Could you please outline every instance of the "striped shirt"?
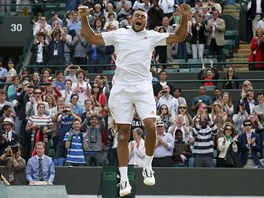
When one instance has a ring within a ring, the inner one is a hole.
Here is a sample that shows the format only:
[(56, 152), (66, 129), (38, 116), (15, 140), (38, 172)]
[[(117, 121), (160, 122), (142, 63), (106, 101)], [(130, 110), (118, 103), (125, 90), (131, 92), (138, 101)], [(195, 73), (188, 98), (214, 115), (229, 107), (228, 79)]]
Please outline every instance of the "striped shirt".
[[(47, 127), (49, 123), (52, 123), (52, 121), (51, 117), (44, 114), (43, 117), (39, 117), (38, 115), (34, 115), (29, 117), (28, 122), (30, 124), (37, 124), (41, 127)], [(33, 130), (32, 129), (31, 137), (31, 141), (34, 142), (35, 132), (37, 131)], [(46, 143), (48, 140), (48, 136), (46, 136)]]
[[(73, 133), (71, 142), (71, 146), (70, 147), (67, 151), (67, 153), (66, 162), (75, 163), (85, 164), (84, 155), (83, 146), (83, 142), (81, 140), (81, 136), (79, 135), (84, 135), (84, 133), (78, 134)], [(65, 142), (68, 141), (69, 136), (69, 132), (67, 132), (65, 136), (63, 141)], [(87, 138), (86, 141), (88, 141)]]
[(217, 131), (217, 126), (212, 122), (209, 123), (210, 127), (209, 126), (203, 129), (195, 127), (192, 131), (193, 131), (193, 136), (195, 139), (193, 151), (193, 155), (195, 156), (199, 155), (200, 156), (213, 156), (214, 149), (213, 142), (213, 136), (216, 135)]

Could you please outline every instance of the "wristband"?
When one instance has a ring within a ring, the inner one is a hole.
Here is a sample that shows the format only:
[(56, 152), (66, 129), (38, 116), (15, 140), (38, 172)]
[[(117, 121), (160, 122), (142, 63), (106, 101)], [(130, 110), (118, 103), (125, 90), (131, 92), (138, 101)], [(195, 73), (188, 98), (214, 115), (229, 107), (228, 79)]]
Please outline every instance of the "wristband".
[(72, 136), (69, 136), (68, 139), (68, 141), (71, 141), (72, 140)]

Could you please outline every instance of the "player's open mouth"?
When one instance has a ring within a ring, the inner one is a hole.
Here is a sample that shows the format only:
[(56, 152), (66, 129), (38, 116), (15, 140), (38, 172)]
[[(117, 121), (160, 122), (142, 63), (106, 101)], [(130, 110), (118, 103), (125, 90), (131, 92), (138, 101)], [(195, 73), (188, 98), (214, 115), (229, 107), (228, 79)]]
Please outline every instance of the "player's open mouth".
[(137, 27), (138, 26), (141, 26), (143, 24), (139, 22), (136, 22)]

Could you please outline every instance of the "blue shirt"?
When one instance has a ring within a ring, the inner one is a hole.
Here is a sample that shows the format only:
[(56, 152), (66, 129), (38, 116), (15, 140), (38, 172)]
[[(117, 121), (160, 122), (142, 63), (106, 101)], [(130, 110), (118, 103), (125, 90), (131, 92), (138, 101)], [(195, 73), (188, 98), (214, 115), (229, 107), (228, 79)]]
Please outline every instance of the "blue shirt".
[(64, 140), (65, 135), (72, 127), (72, 122), (74, 119), (75, 118), (71, 115), (72, 116), (69, 116), (63, 113), (61, 117), (60, 130), (60, 138), (58, 139), (63, 140)]
[(82, 107), (80, 107), (80, 106), (76, 104), (75, 108), (73, 105), (72, 110), (72, 112), (77, 115), (80, 116), (81, 115), (83, 111)]
[[(39, 176), (39, 158), (36, 154), (36, 156), (30, 158), (27, 163), (26, 172), (26, 177), (29, 182), (36, 181), (40, 181)], [(51, 158), (45, 155), (43, 155), (42, 160), (42, 166), (44, 181), (53, 182), (55, 177), (55, 171), (53, 163)]]
[(204, 95), (205, 96), (200, 97), (202, 96), (198, 96), (193, 99), (192, 104), (192, 105), (196, 105), (200, 99), (201, 101), (202, 99), (203, 103), (204, 103), (208, 106), (210, 106), (212, 104), (212, 100), (210, 96)]
[(54, 85), (56, 88), (60, 87), (59, 91), (60, 90), (61, 91), (65, 89), (65, 85), (64, 84), (65, 82), (64, 81), (60, 82), (56, 81), (55, 80)]
[[(7, 69), (3, 67), (0, 67), (0, 78), (3, 79), (1, 78), (6, 78), (8, 74)], [(5, 81), (1, 81), (0, 79), (0, 83), (3, 82)]]
[[(75, 163), (85, 164), (84, 155), (83, 146), (83, 142), (81, 142), (81, 134), (82, 136), (85, 134), (81, 133), (77, 134), (73, 133), (70, 147), (68, 148), (67, 153), (66, 162)], [(64, 138), (65, 143), (67, 141), (68, 141), (69, 136), (69, 132), (67, 132)], [(88, 139), (85, 140), (88, 141)]]

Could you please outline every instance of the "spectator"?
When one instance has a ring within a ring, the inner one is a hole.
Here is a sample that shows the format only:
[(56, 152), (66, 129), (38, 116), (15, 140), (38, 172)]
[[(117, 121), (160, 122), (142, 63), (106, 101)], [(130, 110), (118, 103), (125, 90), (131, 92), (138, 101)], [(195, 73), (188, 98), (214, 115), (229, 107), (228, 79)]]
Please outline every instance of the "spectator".
[(219, 15), (219, 11), (215, 9), (212, 14), (213, 15), (213, 19), (208, 20), (208, 24), (206, 28), (206, 32), (209, 32), (207, 43), (209, 47), (209, 55), (213, 55), (218, 57), (217, 58), (221, 60), (220, 57), (221, 55), (222, 57), (222, 51), (223, 47), (225, 44), (224, 42), (225, 20), (218, 17)]
[(114, 18), (117, 19), (117, 15), (115, 11), (114, 10), (113, 4), (111, 3), (107, 3), (106, 7), (107, 9), (107, 10), (104, 14), (106, 21), (110, 20), (109, 19), (108, 15), (111, 13), (115, 14), (114, 15)]
[(34, 86), (34, 88), (40, 88), (41, 81), (40, 78), (39, 72), (35, 71), (32, 75), (32, 80), (31, 81)]
[[(106, 156), (104, 156), (104, 146), (102, 143), (102, 136), (103, 130), (105, 126), (104, 118), (95, 113), (86, 118), (82, 125), (82, 129), (84, 130), (88, 130), (89, 131), (88, 142), (89, 147), (86, 152), (85, 155), (86, 164), (89, 166), (103, 166), (105, 163)], [(90, 126), (88, 125), (89, 123), (90, 121)]]
[(264, 18), (262, 14), (262, 19), (258, 21), (257, 26), (257, 28), (264, 29)]
[(76, 74), (78, 70), (82, 70), (81, 69), (79, 65), (75, 65), (71, 64), (67, 66), (65, 71), (64, 72), (65, 80), (70, 79), (72, 82), (73, 83), (77, 81)]
[[(158, 57), (157, 62), (162, 64), (167, 63), (167, 46), (157, 46), (156, 48), (155, 46), (155, 51)], [(158, 32), (162, 33), (166, 33), (166, 29), (163, 27), (162, 27), (158, 29)], [(166, 65), (164, 65), (160, 66), (164, 69), (166, 69)], [(171, 46), (170, 47), (171, 49)]]
[(144, 0), (142, 1), (138, 0), (136, 1), (135, 1), (133, 6), (132, 9), (135, 10), (140, 9), (138, 8), (144, 9), (148, 14), (149, 9), (150, 11), (151, 5), (149, 0)]
[(74, 82), (72, 85), (72, 89), (73, 93), (77, 94), (78, 96), (78, 105), (82, 107), (83, 107), (85, 101), (88, 95), (90, 95), (91, 84), (90, 86), (89, 81), (87, 83), (85, 80), (85, 74), (84, 70), (78, 70), (76, 74), (77, 80), (77, 82)]
[(154, 152), (154, 156), (152, 164), (153, 167), (171, 167), (173, 166), (173, 162), (172, 157), (174, 146), (174, 142), (173, 138), (170, 133), (165, 133), (165, 129), (164, 124), (163, 122), (157, 122), (156, 125), (157, 134), (156, 139), (156, 143)]
[(166, 85), (168, 85), (171, 91), (173, 90), (173, 85), (167, 82), (167, 74), (166, 70), (161, 70), (159, 73), (159, 83), (154, 84), (153, 87), (154, 95), (157, 96), (158, 96), (159, 92), (161, 91), (163, 86)]
[(132, 121), (131, 126), (130, 140), (128, 141), (132, 141), (133, 139), (133, 130), (136, 128), (141, 128), (143, 130), (143, 134), (142, 137), (143, 137), (145, 136), (143, 122), (141, 118), (140, 118), (138, 113), (137, 110), (135, 110)]
[(209, 12), (214, 12), (214, 10), (217, 10), (220, 16), (222, 13), (222, 8), (220, 4), (219, 3), (215, 3), (215, 0), (208, 0), (209, 8)]
[(192, 118), (188, 111), (187, 106), (186, 104), (180, 104), (178, 107), (178, 114), (176, 115), (182, 115), (183, 117), (183, 124), (185, 123), (186, 126), (189, 127), (193, 126), (193, 123)]
[(226, 112), (228, 116), (228, 117), (232, 117), (234, 113), (234, 106), (232, 102), (231, 96), (229, 92), (224, 92), (222, 96), (221, 103), (223, 107), (224, 112)]
[(242, 99), (246, 98), (247, 91), (252, 90), (253, 90), (253, 86), (251, 82), (247, 80), (245, 81), (244, 81), (242, 85), (241, 98)]
[(42, 142), (37, 142), (35, 146), (37, 152), (36, 156), (31, 157), (27, 163), (26, 172), (26, 177), (29, 183), (29, 185), (53, 185), (53, 183), (55, 176), (55, 171), (53, 163), (51, 158), (44, 154), (45, 150), (45, 144)]
[[(237, 141), (238, 135), (237, 135), (235, 130), (232, 125), (226, 125), (223, 130), (224, 136), (219, 138), (218, 141), (217, 146), (218, 144), (218, 149), (220, 152), (217, 158), (217, 167), (237, 167), (239, 166), (238, 157), (237, 151), (238, 153)], [(229, 161), (227, 161), (231, 158), (233, 160)]]
[(65, 59), (64, 65), (69, 65), (71, 63), (71, 59), (72, 53), (71, 54), (72, 40), (73, 40), (71, 35), (69, 33), (68, 35), (68, 30), (66, 26), (63, 26), (62, 28), (64, 32), (62, 35), (62, 36), (65, 40), (64, 51), (64, 61)]
[(209, 114), (210, 118), (215, 124), (217, 126), (217, 130), (218, 136), (220, 136), (222, 135), (222, 131), (224, 124), (228, 117), (228, 116), (226, 112), (225, 113), (223, 107), (220, 101), (216, 100), (215, 102), (214, 100), (212, 107), (211, 114)]
[(9, 85), (7, 90), (8, 100), (9, 101), (11, 102), (16, 98), (17, 94), (18, 93), (22, 91), (22, 84), (21, 86), (19, 76), (13, 76), (12, 79), (12, 84)]
[(43, 100), (44, 98), (46, 101), (46, 96), (49, 95), (54, 96), (52, 97), (57, 98), (61, 96), (61, 92), (54, 86), (52, 82), (48, 83), (45, 83), (44, 89), (42, 94)]
[(0, 156), (4, 153), (6, 148), (8, 148), (9, 145), (13, 145), (17, 143), (21, 143), (21, 137), (15, 132), (13, 128), (14, 128), (14, 121), (10, 118), (5, 118), (2, 122), (2, 129), (0, 133), (1, 140), (0, 143)]
[(109, 95), (110, 90), (108, 82), (107, 76), (100, 76), (97, 83), (99, 86), (99, 88), (103, 91), (101, 92), (107, 96), (108, 95)]
[(67, 102), (65, 106), (65, 109), (60, 109), (62, 110), (58, 111), (54, 118), (55, 122), (59, 123), (60, 127), (59, 126), (58, 143), (56, 149), (56, 158), (62, 158), (66, 156), (66, 152), (64, 138), (67, 132), (69, 132), (72, 127), (72, 121), (75, 119), (81, 121), (80, 117), (79, 117), (72, 112), (72, 104)]
[(54, 27), (55, 25), (55, 21), (58, 21), (61, 27), (62, 25), (63, 27), (63, 20), (59, 18), (58, 13), (57, 12), (53, 12), (51, 13), (52, 17), (52, 21), (51, 26)]
[(69, 166), (85, 166), (84, 151), (88, 150), (88, 142), (87, 144), (88, 138), (88, 130), (84, 133), (80, 131), (81, 129), (81, 123), (80, 119), (74, 119), (72, 122), (72, 128), (74, 129), (70, 129), (66, 134), (63, 140), (65, 143), (65, 148), (67, 149), (67, 153), (66, 164)]
[(72, 81), (69, 79), (68, 79), (64, 81), (64, 87), (65, 89), (61, 91), (62, 97), (63, 98), (65, 102), (70, 102), (70, 100), (72, 93), (73, 93), (71, 88), (72, 86)]
[(12, 185), (26, 185), (25, 170), (26, 166), (26, 162), (21, 156), (21, 147), (19, 143), (16, 143), (16, 144), (9, 147), (8, 148), (7, 152), (4, 153), (0, 158), (0, 162), (4, 162), (3, 163), (5, 166), (5, 177), (8, 178), (8, 182)]
[(164, 14), (164, 16), (171, 17), (174, 12), (174, 4), (175, 4), (173, 0), (163, 1), (164, 0), (159, 0), (158, 5), (159, 3), (160, 8), (163, 10)]
[(104, 67), (100, 65), (104, 65), (105, 63), (105, 46), (102, 46), (94, 44), (90, 44), (88, 45), (87, 46), (87, 51), (86, 53), (88, 57), (88, 63), (89, 65), (93, 65), (88, 68), (89, 73), (102, 73), (104, 69)]
[(192, 106), (191, 109), (196, 112), (198, 109), (206, 107), (204, 108), (206, 108), (210, 110), (212, 104), (212, 100), (211, 97), (206, 95), (206, 90), (204, 86), (200, 86), (199, 89), (199, 96), (195, 97), (192, 102)]
[(196, 167), (214, 167), (213, 161), (214, 151), (213, 138), (217, 133), (217, 127), (211, 120), (209, 123), (209, 117), (205, 118), (201, 118), (199, 122), (195, 124), (195, 128), (193, 128), (194, 144), (193, 153), (194, 159), (195, 157), (193, 166)]
[(121, 21), (126, 19), (126, 15), (127, 17), (130, 13), (132, 6), (132, 5), (131, 1), (125, 0), (120, 0), (120, 1), (116, 3), (116, 7), (117, 19), (120, 23)]
[(241, 99), (240, 101), (240, 105), (246, 106), (245, 107), (245, 109), (249, 115), (250, 114), (254, 111), (253, 110), (254, 106), (257, 106), (258, 104), (258, 102), (254, 96), (254, 91), (252, 90), (248, 90), (245, 98)]
[(184, 141), (183, 138), (183, 134), (181, 130), (179, 129), (177, 129), (175, 133), (175, 139), (174, 144), (173, 155), (174, 167), (188, 167), (189, 165), (189, 158), (192, 157), (192, 152), (189, 143)]
[(72, 105), (72, 109), (73, 113), (79, 116), (81, 115), (83, 111), (81, 106), (78, 105), (79, 96), (78, 95), (74, 93), (74, 94), (71, 95), (70, 100), (70, 101)]
[(51, 117), (44, 114), (45, 110), (45, 105), (41, 102), (40, 101), (37, 105), (37, 114), (30, 116), (27, 122), (26, 129), (30, 134), (31, 132), (31, 153), (33, 157), (37, 152), (37, 147), (35, 147), (35, 144), (40, 141), (45, 143), (45, 152), (48, 153), (49, 145), (48, 146), (49, 135), (50, 135), (52, 131), (51, 127), (52, 125), (52, 121)]
[(252, 130), (252, 121), (247, 119), (245, 121), (244, 119), (243, 125), (245, 128), (245, 132), (238, 136), (238, 143), (239, 141), (238, 147), (239, 157), (240, 163), (243, 168), (254, 168), (263, 167), (263, 166), (259, 160), (258, 153), (259, 153), (261, 148), (261, 144), (259, 135)]
[(39, 24), (38, 22), (34, 28), (33, 33), (33, 35), (34, 37), (38, 35), (39, 35), (40, 32), (43, 32), (44, 33), (46, 38), (45, 39), (45, 43), (47, 42), (48, 44), (48, 37), (49, 33), (51, 30), (51, 26), (46, 22), (46, 18), (45, 16), (41, 16), (40, 19)]
[[(110, 113), (108, 111), (108, 118), (107, 116), (108, 123), (108, 127), (109, 127), (107, 131), (108, 151), (107, 157), (109, 164), (118, 164), (117, 149), (118, 136), (117, 127), (115, 122), (112, 117)], [(106, 109), (109, 111), (109, 108), (107, 107), (103, 108)]]
[(259, 115), (260, 120), (262, 125), (264, 125), (264, 93), (262, 92), (261, 92), (257, 94), (257, 99), (259, 104), (258, 105), (253, 107), (253, 111), (258, 117)]
[[(96, 101), (95, 102), (99, 107), (103, 108), (105, 104), (106, 104), (107, 100), (106, 96), (105, 95), (102, 91), (102, 90), (99, 86), (98, 84), (93, 84), (93, 85), (91, 93), (94, 97)], [(103, 109), (102, 108), (102, 111), (100, 113), (103, 117), (104, 113)]]
[(223, 81), (223, 89), (239, 89), (239, 81), (233, 81), (236, 80), (240, 79), (235, 75), (235, 69), (231, 67), (230, 67), (227, 69), (226, 76), (225, 75), (223, 79), (226, 81)]
[(192, 20), (191, 33), (192, 35), (191, 40), (192, 56), (193, 59), (197, 59), (198, 58), (202, 60), (203, 58), (204, 53), (204, 49), (206, 42), (205, 32), (206, 24), (202, 21), (202, 17), (201, 13), (196, 13), (194, 16), (194, 20)]
[(162, 18), (164, 17), (164, 13), (162, 9), (159, 5), (157, 0), (153, 0), (152, 3), (152, 5), (148, 12), (148, 19), (149, 17), (148, 25), (150, 30), (154, 29), (157, 26), (161, 26), (162, 24)]
[(134, 140), (129, 142), (128, 146), (129, 148), (129, 153), (128, 164), (133, 165), (138, 167), (142, 167), (144, 166), (145, 154), (145, 145), (144, 147), (145, 142), (143, 138), (142, 139), (143, 132), (141, 128), (135, 128), (133, 131), (133, 138)]
[(213, 101), (213, 102), (217, 100), (220, 101), (221, 101), (222, 97), (222, 92), (221, 88), (217, 87), (215, 87), (214, 90), (213, 94), (214, 94), (212, 99)]
[(105, 24), (104, 26), (104, 30), (107, 31), (107, 29), (113, 26), (116, 28), (114, 29), (118, 29), (119, 27), (119, 23), (115, 18), (115, 17), (114, 13), (109, 13), (108, 15), (108, 19)]
[(15, 112), (13, 106), (13, 104), (12, 103), (7, 101), (6, 98), (6, 94), (7, 94), (5, 90), (4, 89), (0, 89), (0, 110), (6, 105), (10, 106), (12, 108), (12, 112)]
[(80, 65), (86, 65), (87, 63), (87, 57), (86, 53), (87, 49), (87, 44), (85, 39), (81, 31), (77, 33), (75, 37), (73, 37), (72, 46), (74, 51), (73, 56), (73, 64)]
[(181, 96), (181, 88), (175, 88), (173, 93), (173, 97), (178, 100), (179, 105), (181, 105), (182, 104), (187, 106), (186, 99), (185, 98)]
[[(13, 110), (11, 106), (7, 105), (4, 105), (2, 109), (0, 111), (0, 127), (1, 125), (3, 123), (4, 119), (8, 118), (12, 120), (14, 123), (14, 121), (16, 117), (16, 116), (15, 112), (12, 112), (12, 110)], [(0, 129), (2, 129), (2, 128), (1, 126)], [(12, 128), (14, 127), (13, 125)]]
[[(168, 16), (164, 16), (162, 20), (162, 28), (163, 28), (166, 30), (163, 32), (172, 33), (174, 32), (174, 28), (170, 25), (169, 18)], [(167, 57), (166, 57), (169, 62), (172, 62), (172, 49), (173, 45), (169, 44), (171, 45), (167, 45), (167, 51), (166, 49), (167, 55)], [(163, 68), (166, 68), (164, 65)]]
[[(263, 30), (259, 28), (257, 30), (256, 28), (256, 33), (254, 37), (252, 38), (251, 43), (251, 52), (249, 56), (249, 62), (262, 62), (264, 61), (263, 56), (264, 58), (264, 49), (261, 45), (261, 44), (263, 41)], [(264, 64), (262, 63), (257, 63), (255, 64), (249, 64), (249, 70), (259, 70), (257, 69), (263, 70), (264, 68)]]
[(56, 74), (56, 81), (54, 82), (54, 86), (59, 90), (61, 91), (65, 89), (64, 86), (65, 82), (64, 81), (64, 72), (62, 71), (57, 71)]
[(203, 80), (205, 81), (201, 83), (208, 89), (206, 90), (213, 90), (217, 84), (217, 82), (212, 82), (212, 80), (218, 80), (219, 76), (219, 74), (216, 69), (213, 68), (213, 64), (211, 61), (211, 65), (210, 68), (206, 68), (204, 64), (202, 64), (202, 69), (198, 74), (198, 76), (197, 76), (199, 80)]
[(5, 82), (6, 82), (7, 77), (8, 73), (6, 68), (5, 68), (3, 64), (4, 64), (4, 60), (1, 56), (0, 59), (0, 84), (4, 83)]
[(171, 127), (172, 126), (174, 122), (175, 116), (172, 115), (169, 110), (167, 105), (165, 104), (164, 104), (160, 106), (158, 110), (158, 115), (157, 120), (158, 120), (164, 123), (165, 127), (165, 132), (168, 132), (169, 127)]
[(51, 69), (47, 68), (44, 68), (42, 71), (43, 75), (41, 79), (41, 83), (50, 83), (51, 81), (51, 77), (52, 79), (51, 75), (52, 73)]
[(177, 113), (178, 107), (179, 105), (178, 100), (175, 99), (170, 93), (170, 87), (168, 85), (164, 85), (158, 95), (159, 100), (158, 101), (157, 107), (159, 108), (161, 105), (166, 104), (169, 110), (174, 117)]
[(78, 13), (74, 11), (73, 13), (72, 11), (72, 18), (71, 23), (70, 21), (68, 27), (67, 25), (68, 33), (69, 34), (73, 37), (72, 38), (78, 34), (79, 32), (80, 34), (81, 26), (81, 22), (78, 18)]
[(14, 58), (9, 58), (8, 63), (8, 69), (9, 69), (6, 82), (10, 82), (8, 83), (12, 82), (12, 77), (17, 75), (17, 73), (14, 67), (15, 66), (15, 62)]
[[(63, 32), (54, 32), (53, 37), (52, 35), (52, 40), (50, 40), (49, 49), (49, 64), (54, 65), (63, 65), (65, 61), (64, 60), (64, 55), (65, 37), (65, 33)], [(60, 29), (62, 30), (61, 26)]]

